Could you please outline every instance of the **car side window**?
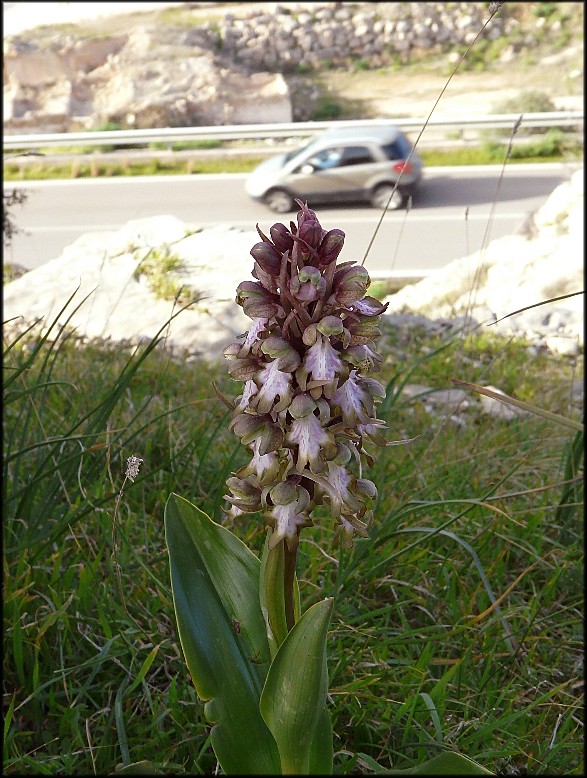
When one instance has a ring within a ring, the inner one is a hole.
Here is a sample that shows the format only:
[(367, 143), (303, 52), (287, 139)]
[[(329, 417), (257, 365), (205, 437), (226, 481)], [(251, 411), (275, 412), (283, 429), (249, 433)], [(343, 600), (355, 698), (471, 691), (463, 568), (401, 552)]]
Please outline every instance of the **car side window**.
[(341, 165), (345, 166), (365, 164), (373, 163), (375, 160), (371, 150), (365, 146), (360, 146), (346, 146), (344, 149)]
[(331, 147), (324, 149), (311, 157), (308, 161), (311, 165), (317, 169), (327, 169), (339, 166), (341, 162), (342, 154), (342, 149), (339, 147)]

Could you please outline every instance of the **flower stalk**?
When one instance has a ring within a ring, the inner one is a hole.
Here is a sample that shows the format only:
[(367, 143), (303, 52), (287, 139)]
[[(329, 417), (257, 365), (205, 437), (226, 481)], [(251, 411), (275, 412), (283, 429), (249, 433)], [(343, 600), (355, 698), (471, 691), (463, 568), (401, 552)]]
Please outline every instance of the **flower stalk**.
[(296, 567), (297, 547), (290, 550), (285, 542), (281, 541), (283, 545), (284, 557), (284, 597), (286, 624), (288, 632), (292, 629), (295, 623), (294, 586)]
[(313, 525), (315, 508), (324, 506), (336, 522), (338, 536), (345, 547), (351, 547), (355, 535), (366, 536), (377, 494), (376, 485), (361, 476), (365, 465), (372, 462), (371, 446), (386, 446), (385, 423), (377, 418), (375, 405), (386, 395), (382, 384), (365, 374), (380, 370), (381, 356), (370, 347), (380, 334), (378, 318), (388, 306), (365, 294), (370, 283), (367, 270), (353, 261), (337, 263), (346, 237), (341, 229), (324, 230), (314, 211), (298, 200), (297, 223), (272, 225), (269, 237), (257, 226), (261, 241), (251, 248), (253, 280), (243, 281), (237, 288), (236, 301), (253, 321), (248, 331), (224, 350), (231, 378), (242, 383), (242, 392), (234, 401), (231, 428), (251, 454), (250, 461), (227, 480), (229, 512), (233, 517), (260, 511), (271, 532), (268, 539), (269, 554), (282, 543), (285, 619), (289, 631), (295, 622), (294, 593), (295, 565), (301, 529)]

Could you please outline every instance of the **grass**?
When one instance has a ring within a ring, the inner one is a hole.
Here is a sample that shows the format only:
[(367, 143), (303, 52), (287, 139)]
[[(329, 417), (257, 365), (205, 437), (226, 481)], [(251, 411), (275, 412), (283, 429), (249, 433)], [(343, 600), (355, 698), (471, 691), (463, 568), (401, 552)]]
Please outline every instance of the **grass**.
[(201, 297), (197, 290), (182, 282), (181, 277), (185, 270), (185, 262), (167, 246), (162, 249), (151, 248), (141, 260), (134, 274), (135, 279), (144, 277), (156, 298), (174, 301), (181, 305), (185, 305), (191, 301), (197, 302)]
[[(570, 401), (570, 383), (582, 374), (582, 363), (529, 350), (525, 342), (506, 342), (485, 333), (441, 338), (387, 327), (381, 342), (388, 393), (383, 410), (397, 439), (418, 436), (412, 444), (391, 448), (379, 458), (370, 474), (381, 490), (370, 540), (358, 540), (350, 553), (333, 547), (333, 522), (326, 518), (304, 533), (298, 562), (304, 604), (336, 594), (329, 663), (337, 772), (371, 772), (369, 757), (384, 765), (408, 766), (444, 747), (454, 747), (496, 771), (580, 775), (582, 762), (582, 494), (575, 483), (566, 511), (558, 510), (572, 433), (532, 415), (507, 424), (467, 410), (465, 426), (455, 425), (446, 414), (430, 415), (423, 400), (403, 391), (404, 382), (449, 389), (451, 377), (489, 384), (577, 419), (581, 413)], [(216, 767), (202, 710), (182, 661), (175, 627), (163, 530), (163, 508), (170, 491), (182, 494), (238, 533), (258, 553), (264, 533), (256, 516), (234, 527), (222, 514), (225, 479), (245, 458), (227, 426), (227, 412), (212, 391), (212, 379), (229, 397), (239, 392), (221, 368), (187, 360), (154, 343), (139, 348), (96, 341), (82, 343), (65, 328), (55, 328), (49, 336), (5, 334), (4, 559), (5, 587), (4, 699), (5, 721), (4, 766), (6, 774), (107, 774), (121, 761), (151, 759), (171, 773), (208, 774)], [(144, 459), (140, 475), (121, 492), (126, 458), (133, 454)]]
[(21, 167), (14, 163), (6, 163), (4, 167), (4, 180), (45, 180), (65, 178), (84, 178), (106, 176), (128, 176), (161, 175), (196, 174), (202, 173), (215, 174), (230, 172), (237, 173), (249, 172), (262, 161), (261, 157), (250, 156), (235, 159), (185, 160), (170, 160), (152, 159), (147, 161), (122, 163), (93, 163), (81, 164), (77, 162), (58, 165), (35, 164)]

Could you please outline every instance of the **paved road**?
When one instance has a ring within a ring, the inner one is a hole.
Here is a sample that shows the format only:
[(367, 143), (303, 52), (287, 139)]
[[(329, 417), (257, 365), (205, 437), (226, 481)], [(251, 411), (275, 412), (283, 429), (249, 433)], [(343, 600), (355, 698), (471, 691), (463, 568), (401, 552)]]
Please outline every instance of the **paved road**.
[[(225, 223), (251, 230), (257, 221), (265, 232), (276, 221), (289, 221), (289, 217), (277, 216), (261, 205), (250, 200), (244, 191), (244, 174), (161, 177), (94, 179), (36, 182), (24, 182), (18, 186), (30, 192), (26, 205), (13, 209), (17, 225), (27, 233), (16, 238), (5, 258), (31, 269), (59, 256), (64, 248), (84, 233), (117, 229), (129, 220), (164, 214), (174, 215), (189, 225), (205, 227)], [(366, 264), (373, 276), (388, 275), (421, 276), (457, 258), (476, 251), (487, 241), (517, 231), (528, 215), (542, 205), (555, 187), (567, 179), (579, 165), (543, 164), (508, 167), (498, 192), (500, 167), (428, 168), (413, 210), (387, 213), (369, 252)], [(363, 259), (381, 213), (369, 207), (337, 207), (316, 208), (324, 228), (341, 227), (348, 236), (340, 260)], [(16, 185), (5, 181), (5, 190)]]

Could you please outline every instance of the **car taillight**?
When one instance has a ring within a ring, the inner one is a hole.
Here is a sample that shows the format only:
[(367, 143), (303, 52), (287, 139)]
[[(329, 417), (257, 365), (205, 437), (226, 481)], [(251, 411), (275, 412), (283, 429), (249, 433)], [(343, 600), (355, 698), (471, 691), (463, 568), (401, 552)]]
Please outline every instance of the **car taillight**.
[(393, 165), (393, 170), (398, 173), (405, 172), (403, 173), (409, 174), (412, 170), (412, 163), (405, 161), (400, 161)]

